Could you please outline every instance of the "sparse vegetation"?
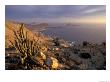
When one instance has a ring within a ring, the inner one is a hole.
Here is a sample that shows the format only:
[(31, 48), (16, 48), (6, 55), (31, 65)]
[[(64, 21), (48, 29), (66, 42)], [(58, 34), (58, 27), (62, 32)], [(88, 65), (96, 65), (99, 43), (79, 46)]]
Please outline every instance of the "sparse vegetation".
[[(41, 34), (37, 33), (35, 34), (27, 29), (25, 27), (23, 24), (19, 24), (15, 30), (16, 26), (16, 24), (14, 29), (13, 25), (9, 27), (11, 28), (12, 28), (13, 26), (13, 30), (11, 29), (11, 34), (9, 37), (10, 29), (8, 28), (9, 29), (5, 32), (8, 32), (6, 41), (7, 43), (10, 42), (11, 44), (12, 45), (6, 44), (7, 47), (5, 49), (6, 51), (5, 56), (6, 54), (5, 61), (6, 69), (11, 70), (20, 70), (18, 69), (27, 70), (54, 70), (59, 69), (63, 70), (65, 69), (69, 70), (92, 69), (106, 69), (106, 42), (103, 43), (99, 45), (100, 44), (93, 44), (86, 41), (85, 41), (82, 43), (74, 46), (70, 46), (70, 44), (66, 41), (63, 40), (63, 41), (59, 38), (48, 37), (44, 36)], [(13, 39), (8, 39), (11, 37), (13, 37)], [(21, 27), (18, 27), (19, 26)]]
[(83, 41), (83, 46), (87, 46), (88, 44), (88, 42), (87, 41)]
[(53, 39), (54, 45), (56, 46), (60, 46), (59, 38), (57, 37)]
[(17, 53), (20, 53), (20, 57), (22, 58), (21, 61), (22, 59), (22, 64), (27, 66), (27, 69), (29, 69), (29, 62), (27, 61), (33, 61), (34, 62), (31, 57), (33, 56), (37, 56), (35, 55), (39, 54), (39, 52), (41, 48), (41, 46), (39, 46), (38, 42), (39, 38), (36, 42), (34, 38), (34, 36), (32, 40), (28, 37), (28, 32), (26, 32), (28, 31), (24, 32), (23, 24), (21, 24), (21, 26), (19, 30), (18, 32), (17, 30), (17, 32), (13, 30), (15, 36), (15, 40), (14, 43), (10, 41), (14, 48), (15, 46)]

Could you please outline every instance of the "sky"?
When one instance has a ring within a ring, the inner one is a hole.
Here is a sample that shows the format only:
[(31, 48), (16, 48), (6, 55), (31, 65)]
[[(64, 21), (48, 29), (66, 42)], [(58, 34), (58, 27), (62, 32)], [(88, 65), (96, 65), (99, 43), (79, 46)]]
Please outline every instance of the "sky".
[(5, 16), (6, 20), (12, 20), (16, 21), (29, 23), (33, 22), (46, 23), (73, 23), (94, 24), (105, 24), (106, 16), (106, 6), (104, 5), (6, 5), (5, 8)]

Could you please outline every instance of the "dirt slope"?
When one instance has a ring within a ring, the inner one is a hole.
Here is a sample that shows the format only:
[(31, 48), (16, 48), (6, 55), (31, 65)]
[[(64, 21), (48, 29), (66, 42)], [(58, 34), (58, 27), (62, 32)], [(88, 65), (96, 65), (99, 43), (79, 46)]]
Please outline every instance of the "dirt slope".
[[(14, 34), (13, 30), (17, 32), (20, 28), (21, 24), (19, 23), (14, 22), (10, 21), (6, 21), (5, 26), (5, 46), (6, 48), (10, 46), (11, 45), (10, 41), (14, 42)], [(28, 29), (26, 29), (28, 28), (24, 26), (24, 32), (28, 31), (26, 32), (28, 32), (28, 37), (31, 39), (33, 39), (33, 37), (37, 40), (39, 37), (39, 41), (42, 43), (47, 43), (45, 42), (49, 39), (46, 37), (45, 37), (41, 34), (37, 32), (36, 33), (36, 34), (31, 31)]]

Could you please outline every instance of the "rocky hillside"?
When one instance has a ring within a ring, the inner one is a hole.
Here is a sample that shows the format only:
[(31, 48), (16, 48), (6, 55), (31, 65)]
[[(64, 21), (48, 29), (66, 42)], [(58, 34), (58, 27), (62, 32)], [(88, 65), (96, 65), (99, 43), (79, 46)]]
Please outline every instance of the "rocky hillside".
[[(36, 32), (36, 34), (31, 31), (24, 26), (18, 23), (7, 21), (6, 22), (5, 26), (6, 28), (5, 35), (6, 41), (5, 39), (6, 46), (5, 51), (6, 49), (5, 60), (6, 58), (5, 63), (6, 69), (11, 70), (100, 70), (105, 70), (106, 68), (106, 43), (104, 42), (99, 44), (91, 43), (84, 41), (83, 43), (79, 44), (75, 44), (69, 43), (66, 41), (62, 40), (58, 38), (48, 37), (43, 35), (38, 32)], [(27, 35), (26, 33), (27, 31)], [(10, 42), (11, 40), (11, 44)], [(12, 44), (13, 42), (13, 46)], [(22, 30), (19, 30), (20, 29)]]
[(39, 24), (33, 23), (29, 24), (25, 24), (26, 27), (30, 30), (36, 33), (36, 31), (40, 31), (38, 32), (45, 30), (48, 26), (48, 24), (46, 23), (41, 23)]
[[(11, 46), (10, 41), (14, 42), (14, 34), (13, 30), (17, 32), (20, 28), (21, 24), (19, 23), (14, 22), (10, 21), (6, 21), (5, 26), (5, 44), (6, 48), (10, 46), (10, 44)], [(28, 29), (26, 28), (29, 28), (24, 26), (24, 32), (28, 31), (26, 32), (28, 32), (28, 36), (31, 40), (33, 37), (37, 40), (39, 37), (39, 41), (41, 41), (41, 43), (47, 42), (45, 41), (49, 39), (46, 37), (45, 37), (36, 31), (36, 34), (31, 31)]]

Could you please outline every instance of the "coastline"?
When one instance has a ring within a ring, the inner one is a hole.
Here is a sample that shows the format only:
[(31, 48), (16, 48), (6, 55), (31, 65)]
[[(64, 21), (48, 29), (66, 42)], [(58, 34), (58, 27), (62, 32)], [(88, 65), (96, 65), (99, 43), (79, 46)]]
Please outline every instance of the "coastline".
[[(28, 69), (33, 70), (54, 70), (52, 69), (59, 70), (106, 70), (106, 42), (101, 44), (96, 44), (90, 43), (86, 41), (80, 44), (75, 44), (74, 42), (72, 43), (68, 43), (68, 41), (63, 40), (57, 37), (53, 37), (44, 35), (41, 33), (36, 33), (39, 34), (35, 36), (39, 37), (42, 41), (43, 40), (44, 44), (42, 43), (40, 43), (39, 47), (41, 47), (41, 50), (37, 51), (41, 54), (34, 53), (37, 55), (33, 56), (29, 56), (32, 58), (27, 61), (29, 61), (31, 60), (35, 65), (29, 63)], [(27, 64), (25, 65), (21, 63), (21, 58), (20, 54), (22, 53), (17, 53), (15, 49), (16, 48), (7, 48), (5, 49), (6, 51), (5, 57), (6, 61), (6, 70), (13, 69), (17, 70), (22, 69), (26, 70), (27, 68)], [(43, 39), (45, 38), (47, 38), (48, 39)], [(27, 63), (26, 60), (25, 63)], [(30, 39), (29, 36), (28, 38)], [(51, 65), (51, 69), (50, 67)]]

